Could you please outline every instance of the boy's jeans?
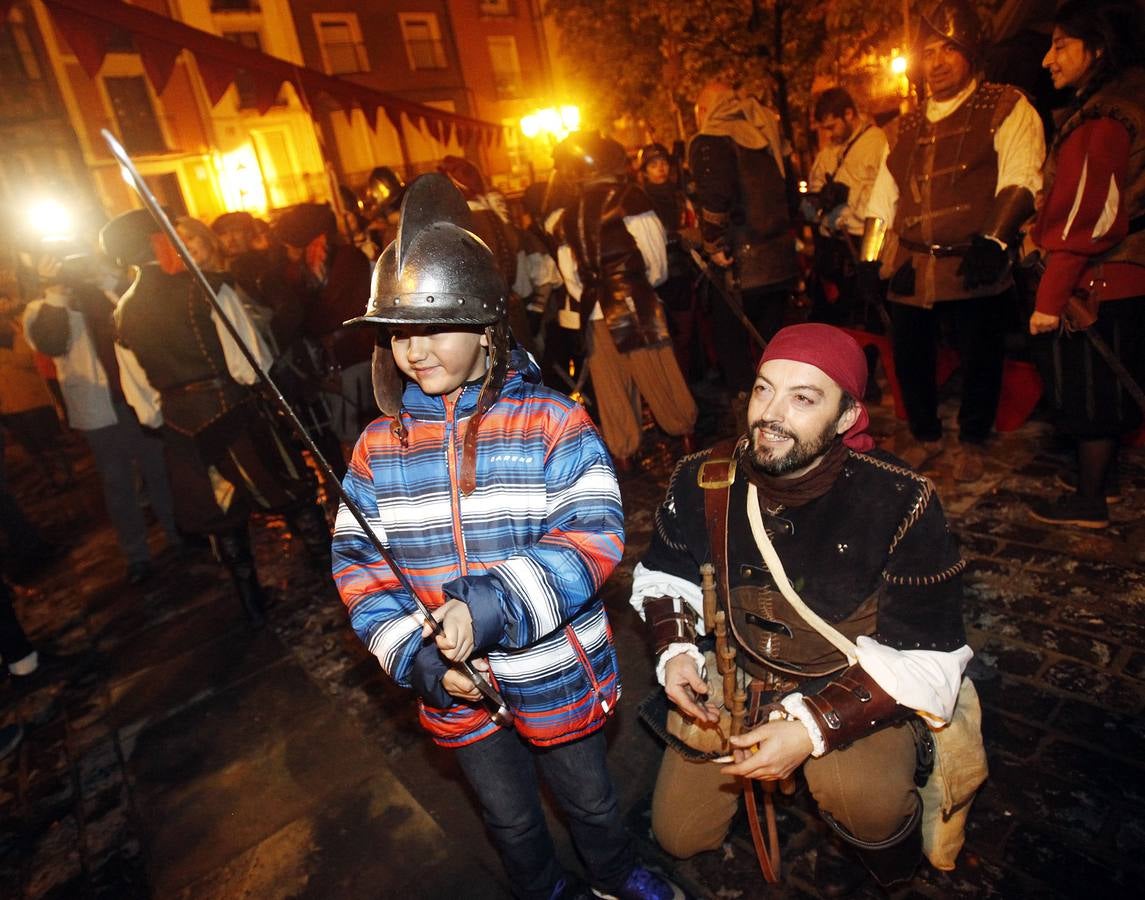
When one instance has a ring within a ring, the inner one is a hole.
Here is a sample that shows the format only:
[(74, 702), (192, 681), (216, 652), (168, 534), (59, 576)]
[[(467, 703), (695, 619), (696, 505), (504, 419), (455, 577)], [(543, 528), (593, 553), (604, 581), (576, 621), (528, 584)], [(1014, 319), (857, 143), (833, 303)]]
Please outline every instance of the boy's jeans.
[(605, 738), (601, 731), (571, 743), (551, 748), (531, 748), (511, 728), (456, 750), (458, 762), (482, 804), (483, 817), (498, 848), (516, 896), (548, 900), (564, 872), (557, 858), (542, 810), (537, 768), (567, 817), (569, 830), (594, 883), (606, 888), (617, 888), (624, 883), (634, 864), (629, 839), (621, 823), (615, 793), (605, 765)]

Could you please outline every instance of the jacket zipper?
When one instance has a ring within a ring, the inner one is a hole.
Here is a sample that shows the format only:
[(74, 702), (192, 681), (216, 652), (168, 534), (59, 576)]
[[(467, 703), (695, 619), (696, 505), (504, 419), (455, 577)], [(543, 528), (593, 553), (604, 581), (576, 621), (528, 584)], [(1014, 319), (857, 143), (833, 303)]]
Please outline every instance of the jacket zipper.
[(457, 404), (443, 397), (446, 411), (446, 439), (443, 443), (445, 449), (450, 488), (450, 497), (452, 528), (453, 535), (458, 557), (459, 569), (459, 576), (467, 575), (467, 564), (461, 519), (455, 447), (457, 425), (455, 417)]
[(570, 643), (584, 668), (590, 682), (591, 688), (603, 711), (607, 714), (611, 711), (608, 703), (602, 695), (599, 684), (586, 653), (575, 634), (571, 625), (565, 625), (565, 631)]

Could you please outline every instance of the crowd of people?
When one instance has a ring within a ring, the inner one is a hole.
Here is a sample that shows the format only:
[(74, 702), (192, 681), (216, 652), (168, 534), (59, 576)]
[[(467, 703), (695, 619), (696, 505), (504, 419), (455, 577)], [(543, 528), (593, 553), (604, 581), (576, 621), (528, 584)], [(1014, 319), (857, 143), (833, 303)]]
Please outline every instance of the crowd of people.
[[(633, 161), (622, 144), (592, 132), (573, 133), (555, 148), (553, 178), (511, 203), (471, 160), (452, 156), (407, 186), (388, 168), (374, 170), (363, 198), (347, 191), (338, 204), (299, 204), (265, 223), (246, 213), (177, 221), (178, 234), (214, 289), (214, 308), (148, 212), (125, 212), (102, 229), (103, 262), (23, 249), (26, 305), (9, 304), (0, 362), (28, 371), (35, 350), (52, 359), (69, 426), (83, 433), (95, 460), (131, 582), (148, 578), (151, 562), (135, 471), (169, 546), (207, 537), (253, 626), (267, 615), (247, 535), (252, 512), (282, 513), (317, 569), (332, 573), (355, 631), (390, 676), (417, 694), (421, 721), (437, 744), (452, 749), (477, 798), (518, 897), (682, 897), (678, 887), (639, 861), (620, 821), (601, 730), (619, 698), (619, 666), (600, 590), (624, 552), (620, 475), (638, 463), (647, 413), (682, 453), (632, 585), (632, 604), (650, 628), (660, 682), (673, 711), (717, 743), (716, 761), (669, 742), (653, 795), (653, 833), (667, 852), (681, 858), (721, 845), (746, 784), (783, 782), (800, 770), (832, 831), (851, 852), (822, 858), (815, 875), (825, 896), (843, 896), (869, 874), (884, 886), (909, 878), (931, 846), (920, 792), (936, 748), (929, 728), (951, 722), (966, 690), (960, 555), (927, 472), (948, 452), (940, 413), (939, 348), (956, 350), (961, 374), (953, 478), (969, 483), (982, 477), (1014, 340), (1042, 366), (1050, 415), (1078, 447), (1078, 470), (1058, 500), (1035, 503), (1030, 515), (1046, 523), (1106, 527), (1122, 438), (1141, 426), (1145, 364), (1145, 98), (1140, 10), (1133, 2), (1069, 0), (1059, 8), (1043, 63), (1066, 102), (1047, 141), (1042, 119), (1021, 88), (986, 80), (984, 29), (968, 0), (934, 0), (920, 9), (917, 48), (925, 95), (917, 108), (881, 128), (841, 86), (823, 91), (812, 108), (821, 143), (803, 192), (777, 113), (715, 78), (696, 97), (696, 133), (686, 148), (647, 143)], [(300, 444), (276, 419), (257, 370), (270, 374), (340, 478), (345, 494), (331, 530)], [(880, 347), (888, 347), (911, 438), (891, 456), (866, 431)], [(3, 425), (30, 449), (51, 444), (52, 395), (3, 379)], [(747, 416), (745, 433), (701, 451), (695, 388), (714, 379)], [(541, 806), (538, 770), (562, 808), (592, 884), (585, 885), (557, 863)], [(0, 596), (0, 654), (16, 674), (35, 656)], [(46, 478), (64, 486), (71, 470), (38, 453)], [(814, 247), (812, 268), (801, 268), (798, 241)]]

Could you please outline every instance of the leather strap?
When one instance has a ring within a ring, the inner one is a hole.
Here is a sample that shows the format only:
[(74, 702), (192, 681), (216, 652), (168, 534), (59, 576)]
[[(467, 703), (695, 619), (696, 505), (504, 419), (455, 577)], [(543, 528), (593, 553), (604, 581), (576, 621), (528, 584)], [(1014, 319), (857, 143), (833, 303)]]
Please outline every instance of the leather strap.
[[(699, 474), (700, 486), (704, 488), (706, 526), (709, 536), (711, 561), (715, 570), (719, 600), (731, 620), (727, 550), (727, 517), (731, 484), (734, 480), (733, 457), (735, 442), (723, 442), (714, 448)], [(766, 840), (763, 833), (755, 788), (755, 779), (740, 778), (750, 832), (762, 874), (766, 883), (779, 883), (781, 859), (774, 803), (775, 781), (763, 782), (764, 819), (767, 829)], [(746, 721), (755, 723), (759, 717), (762, 687), (753, 683)], [(711, 629), (712, 623), (705, 623)]]

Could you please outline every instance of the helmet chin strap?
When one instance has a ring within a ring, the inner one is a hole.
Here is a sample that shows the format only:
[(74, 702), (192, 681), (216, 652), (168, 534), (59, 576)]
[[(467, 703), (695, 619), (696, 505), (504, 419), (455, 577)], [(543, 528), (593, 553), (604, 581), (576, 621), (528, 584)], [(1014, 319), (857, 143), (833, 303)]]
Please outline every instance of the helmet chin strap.
[(476, 489), (476, 453), (477, 431), (483, 416), (498, 398), (506, 378), (512, 340), (506, 320), (502, 319), (495, 324), (486, 328), (485, 333), (488, 341), (489, 365), (479, 393), (475, 411), (467, 426), (463, 444), (463, 452), (459, 486), (463, 495), (471, 494)]

